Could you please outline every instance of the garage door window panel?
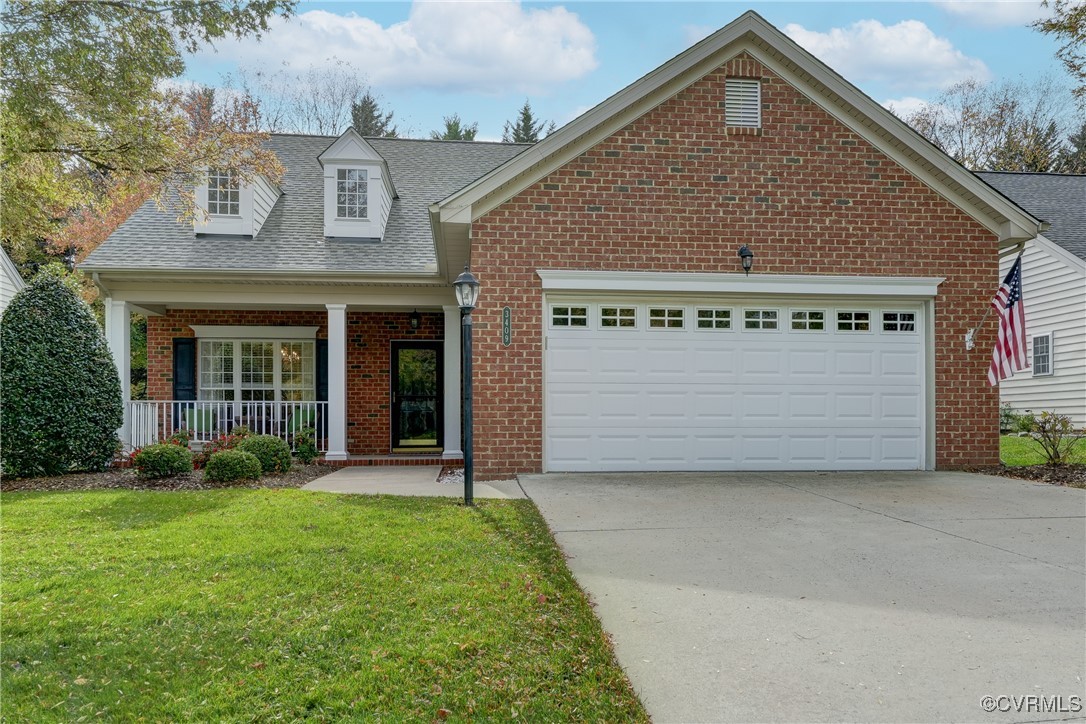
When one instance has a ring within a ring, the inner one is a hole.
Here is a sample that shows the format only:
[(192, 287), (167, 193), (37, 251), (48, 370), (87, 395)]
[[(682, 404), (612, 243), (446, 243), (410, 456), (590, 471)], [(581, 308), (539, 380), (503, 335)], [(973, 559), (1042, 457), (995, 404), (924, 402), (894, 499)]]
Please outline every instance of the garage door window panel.
[(821, 332), (825, 331), (825, 326), (826, 312), (823, 310), (792, 310), (790, 315), (791, 319), (791, 330), (796, 331), (802, 331)]
[(912, 333), (916, 331), (915, 312), (884, 311), (882, 315), (883, 325), (883, 331), (893, 333)]
[(700, 308), (696, 310), (696, 329), (703, 330), (732, 330), (732, 310), (724, 308)]
[(682, 308), (672, 308), (650, 307), (648, 315), (649, 319), (649, 327), (655, 329), (672, 329), (681, 330), (684, 326), (684, 314), (685, 310)]
[(588, 324), (588, 308), (585, 306), (556, 305), (551, 308), (551, 321), (552, 327), (561, 328), (587, 328)]
[(602, 306), (600, 309), (600, 323), (602, 328), (624, 328), (631, 329), (636, 328), (636, 307)]
[(744, 329), (749, 330), (778, 330), (779, 318), (779, 314), (778, 310), (763, 309), (748, 309), (744, 311)]
[(842, 311), (837, 311), (837, 331), (842, 332), (871, 332), (871, 311)]

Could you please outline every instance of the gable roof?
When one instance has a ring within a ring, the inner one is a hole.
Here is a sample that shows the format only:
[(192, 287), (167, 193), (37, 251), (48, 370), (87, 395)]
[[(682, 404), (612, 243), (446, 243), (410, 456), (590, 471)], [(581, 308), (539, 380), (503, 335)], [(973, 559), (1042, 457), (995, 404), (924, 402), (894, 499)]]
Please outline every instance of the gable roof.
[(432, 216), (450, 224), (465, 224), (473, 221), (606, 138), (744, 51), (802, 92), (837, 119), (997, 235), (1004, 246), (1034, 237), (1040, 229), (1039, 221), (970, 173), (903, 122), (755, 13), (750, 11), (606, 100), (513, 159), (430, 208)]
[(0, 271), (8, 280), (15, 291), (21, 290), (26, 285), (16, 266), (4, 250), (0, 247)]
[(437, 271), (434, 243), (427, 207), (525, 150), (526, 146), (521, 144), (370, 138), (365, 141), (385, 160), (396, 191), (382, 241), (325, 238), (324, 233), (324, 187), (320, 157), (338, 137), (275, 134), (266, 143), (287, 169), (281, 184), (282, 193), (256, 237), (194, 235), (192, 223), (178, 223), (174, 212), (158, 208), (152, 200), (143, 205), (79, 266), (89, 272), (152, 270), (223, 272), (306, 273), (326, 272), (393, 275), (435, 275)]
[(1086, 260), (1086, 175), (1019, 172), (977, 172), (978, 176), (1033, 215), (1049, 224), (1050, 228), (1044, 232), (1044, 237), (1080, 258)]

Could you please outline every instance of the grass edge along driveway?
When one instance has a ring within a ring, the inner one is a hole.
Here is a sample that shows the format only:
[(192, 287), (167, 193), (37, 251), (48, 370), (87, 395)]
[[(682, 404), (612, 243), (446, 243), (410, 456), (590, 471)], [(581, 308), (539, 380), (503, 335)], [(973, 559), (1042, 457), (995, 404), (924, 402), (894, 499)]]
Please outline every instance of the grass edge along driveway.
[(479, 718), (562, 720), (646, 720), (645, 714), (586, 599), (574, 581), (542, 518), (530, 501), (482, 501), (472, 510), (448, 499), (341, 496), (294, 490), (234, 490), (191, 492), (9, 493), (2, 500), (4, 718), (12, 720), (71, 720), (86, 716), (154, 720), (405, 718), (429, 720)]

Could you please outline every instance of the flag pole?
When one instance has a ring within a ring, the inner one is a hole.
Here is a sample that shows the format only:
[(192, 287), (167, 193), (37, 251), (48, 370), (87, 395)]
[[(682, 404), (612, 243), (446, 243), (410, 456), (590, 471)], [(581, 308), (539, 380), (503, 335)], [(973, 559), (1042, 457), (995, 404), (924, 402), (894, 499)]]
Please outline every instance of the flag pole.
[[(973, 328), (968, 329), (964, 337), (966, 351), (974, 350), (975, 344), (975, 333), (983, 325), (993, 308), (992, 304), (988, 304), (985, 311), (980, 320)], [(1024, 244), (1019, 246), (1018, 258), (1021, 258), (1024, 253)]]

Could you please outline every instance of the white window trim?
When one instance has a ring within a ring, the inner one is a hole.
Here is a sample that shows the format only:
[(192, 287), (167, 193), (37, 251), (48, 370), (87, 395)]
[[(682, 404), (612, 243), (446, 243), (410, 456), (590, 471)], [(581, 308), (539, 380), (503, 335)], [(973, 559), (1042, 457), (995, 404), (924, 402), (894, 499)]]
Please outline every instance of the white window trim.
[[(1033, 334), (1031, 340), (1030, 360), (1032, 373), (1032, 377), (1048, 377), (1054, 375), (1054, 332), (1050, 331), (1042, 334)], [(1046, 372), (1037, 372), (1036, 359), (1036, 342), (1039, 338), (1047, 338), (1048, 342), (1048, 363)]]
[[(238, 174), (229, 169), (209, 168), (207, 178), (207, 182), (204, 188), (207, 213), (210, 217), (218, 219), (242, 219), (243, 187)], [(238, 202), (214, 202), (218, 204), (225, 203), (228, 208), (230, 204), (237, 203), (238, 213), (225, 213), (212, 212), (210, 196), (211, 188), (211, 178), (214, 176), (226, 177), (232, 183), (224, 190), (238, 192)]]
[[(586, 303), (569, 303), (562, 302), (549, 304), (548, 313), (548, 327), (552, 329), (565, 330), (571, 329), (582, 330), (587, 330), (592, 328), (592, 324), (593, 312), (596, 306)], [(566, 317), (571, 323), (573, 319), (581, 319), (580, 315), (573, 316), (572, 311), (575, 308), (585, 308), (585, 325), (575, 325), (571, 324), (563, 325), (556, 325), (554, 322), (554, 310), (557, 308), (570, 308), (570, 314)]]
[[(337, 222), (366, 222), (370, 221), (370, 176), (369, 169), (364, 167), (341, 166), (335, 169), (335, 180), (334, 178), (336, 199), (335, 208), (335, 218)], [(339, 206), (338, 202), (339, 186), (340, 181), (339, 174), (342, 171), (354, 171), (363, 174), (366, 187), (365, 197), (366, 201), (365, 205), (366, 211), (366, 215), (353, 217), (347, 216), (339, 216), (338, 210)]]
[[(687, 329), (687, 323), (688, 311), (686, 307), (677, 305), (659, 305), (651, 304), (646, 306), (645, 323), (645, 329), (649, 331), (665, 331), (670, 332), (681, 331)], [(677, 326), (672, 326), (667, 323), (673, 321), (673, 317), (668, 316), (668, 312), (674, 311), (679, 311), (680, 315), (679, 319), (681, 324)], [(650, 315), (653, 310), (663, 310), (665, 316), (654, 318)], [(654, 326), (652, 323), (655, 318), (664, 322), (664, 326)]]
[[(642, 316), (637, 305), (623, 304), (606, 304), (600, 303), (597, 308), (597, 317), (600, 330), (616, 330), (635, 331), (639, 329), (639, 321)], [(611, 309), (615, 309), (617, 315), (620, 310), (627, 310), (631, 309), (634, 311), (633, 324), (625, 326), (619, 324), (624, 318), (620, 316), (613, 317), (617, 324), (609, 326), (604, 324), (604, 309)]]

